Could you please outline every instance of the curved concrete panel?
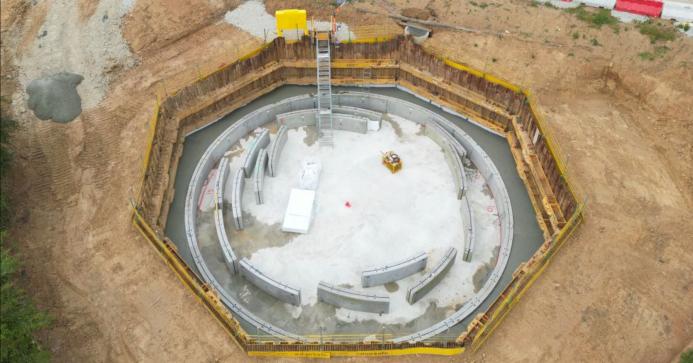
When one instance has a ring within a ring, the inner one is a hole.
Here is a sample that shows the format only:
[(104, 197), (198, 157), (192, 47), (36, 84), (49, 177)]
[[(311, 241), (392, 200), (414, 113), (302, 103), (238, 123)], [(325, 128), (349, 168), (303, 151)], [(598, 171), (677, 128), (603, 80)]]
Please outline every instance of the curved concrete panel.
[(333, 129), (360, 133), (365, 134), (368, 130), (368, 119), (361, 117), (348, 114), (338, 113), (333, 112), (332, 119), (333, 125)]
[(475, 236), (475, 232), (472, 213), (469, 204), (468, 197), (464, 196), (461, 201), (461, 214), (465, 231), (464, 239), (463, 260), (470, 263), (472, 254), (474, 248)]
[(424, 296), (440, 282), (454, 263), (457, 252), (455, 248), (451, 247), (446, 252), (444, 256), (434, 268), (424, 278), (408, 289), (407, 294), (407, 300), (410, 304), (414, 304)]
[(427, 255), (424, 251), (414, 256), (392, 264), (369, 270), (363, 271), (361, 277), (362, 287), (370, 287), (384, 284), (402, 279), (426, 268)]
[(252, 144), (245, 154), (242, 166), (243, 171), (246, 178), (249, 178), (254, 170), (255, 164), (259, 153), (261, 149), (266, 148), (270, 141), (269, 130), (262, 128), (256, 136)]
[[(502, 275), (509, 258), (512, 242), (512, 210), (505, 186), (495, 166), (480, 146), (460, 128), (442, 116), (417, 105), (398, 99), (376, 94), (356, 92), (345, 92), (334, 95), (334, 107), (344, 106), (362, 108), (381, 113), (391, 113), (425, 125), (435, 123), (445, 130), (468, 151), (467, 157), (474, 164), (486, 181), (495, 199), (501, 228), (501, 241), (497, 264), (482, 288), (449, 317), (429, 327), (410, 335), (394, 338), (393, 342), (416, 342), (444, 332), (461, 321), (479, 307), (492, 291)], [(263, 107), (246, 115), (223, 132), (208, 148), (200, 159), (191, 179), (185, 203), (185, 220), (186, 236), (193, 260), (201, 274), (202, 279), (219, 292), (222, 302), (241, 319), (257, 329), (287, 341), (306, 341), (304, 337), (287, 332), (259, 318), (236, 301), (219, 283), (210, 271), (201, 255), (197, 241), (195, 220), (197, 213), (195, 202), (199, 197), (202, 185), (206, 176), (226, 150), (249, 132), (273, 120), (279, 114), (300, 110), (315, 109), (315, 101), (313, 96), (303, 95), (285, 99), (280, 102)], [(466, 116), (457, 113), (443, 107), (443, 110), (469, 120)], [(412, 91), (398, 87), (406, 92)], [(478, 125), (473, 119), (469, 121)]]
[(234, 220), (235, 226), (237, 230), (242, 230), (244, 227), (242, 211), (242, 203), (243, 189), (245, 184), (245, 180), (244, 173), (243, 169), (238, 169), (234, 176), (233, 182), (231, 203), (232, 205), (232, 213)]
[(462, 199), (466, 191), (466, 186), (467, 184), (464, 166), (462, 161), (462, 157), (466, 156), (466, 150), (446, 131), (435, 124), (431, 123), (424, 126), (424, 134), (437, 143), (443, 151), (447, 163), (452, 173), (455, 184), (455, 188), (457, 199)]
[(245, 258), (239, 262), (240, 274), (259, 289), (276, 298), (282, 301), (296, 306), (300, 306), (301, 300), (300, 290), (290, 287), (270, 278), (262, 273), (262, 272), (250, 264), (250, 262)]
[(361, 117), (373, 121), (382, 121), (382, 113), (369, 110), (361, 108), (346, 106), (337, 106), (333, 108), (333, 112)]
[(237, 301), (219, 282), (209, 268), (203, 257), (198, 243), (196, 223), (197, 213), (196, 202), (199, 198), (202, 185), (209, 172), (214, 166), (215, 161), (222, 157), (225, 152), (242, 137), (257, 127), (273, 120), (275, 113), (269, 111), (276, 110), (286, 112), (299, 106), (314, 107), (314, 102), (311, 96), (299, 96), (285, 99), (282, 104), (266, 106), (246, 115), (233, 125), (227, 129), (216, 139), (211, 144), (200, 159), (192, 175), (190, 184), (185, 197), (185, 233), (192, 260), (198, 271), (202, 280), (207, 282), (218, 294), (223, 304), (243, 322), (250, 325), (257, 330), (286, 341), (306, 341), (305, 337), (288, 332), (273, 325), (254, 314)]
[(295, 111), (279, 114), (277, 114), (276, 119), (280, 126), (285, 126), (288, 128), (298, 128), (304, 126), (316, 126), (316, 109), (312, 108), (313, 109)]
[[(356, 112), (354, 107), (342, 107), (342, 109), (350, 113), (338, 113), (333, 107), (332, 121), (333, 119), (333, 129), (362, 133), (365, 134), (368, 130), (368, 122), (370, 118), (362, 117), (359, 113), (373, 117), (377, 114), (366, 110), (362, 112)], [(311, 109), (307, 110), (300, 110), (277, 115), (277, 122), (282, 126), (290, 128), (296, 128), (306, 126), (315, 126), (317, 109)]]
[(263, 192), (263, 188), (264, 178), (267, 162), (268, 157), (267, 150), (264, 148), (260, 150), (258, 155), (253, 178), (254, 189), (256, 202), (259, 205), (264, 203)]
[(216, 207), (214, 213), (215, 226), (218, 239), (223, 253), (224, 259), (229, 269), (233, 274), (237, 273), (237, 265), (238, 259), (231, 246), (226, 232), (224, 218), (224, 206), (223, 199), (224, 187), (229, 168), (229, 160), (224, 156), (220, 161), (217, 181), (215, 185)]
[(285, 125), (280, 126), (276, 136), (270, 145), (268, 152), (268, 159), (267, 164), (268, 172), (271, 177), (275, 177), (277, 172), (277, 165), (282, 151), (286, 143), (288, 136), (288, 129)]
[(389, 312), (389, 297), (385, 296), (379, 296), (375, 295), (335, 286), (324, 282), (319, 282), (317, 290), (318, 296), (318, 300), (335, 306), (351, 310), (367, 312), (380, 314)]

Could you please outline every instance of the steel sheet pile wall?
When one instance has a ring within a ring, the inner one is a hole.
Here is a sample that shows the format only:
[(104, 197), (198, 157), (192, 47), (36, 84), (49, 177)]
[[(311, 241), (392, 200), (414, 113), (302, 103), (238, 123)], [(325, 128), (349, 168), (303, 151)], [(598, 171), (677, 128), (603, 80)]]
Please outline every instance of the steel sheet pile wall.
[[(414, 349), (420, 347), (442, 347), (479, 346), (537, 276), (581, 220), (582, 207), (570, 186), (559, 152), (536, 108), (529, 92), (493, 76), (428, 52), (401, 37), (378, 43), (344, 44), (333, 50), (333, 80), (335, 84), (390, 84), (402, 86), (452, 111), (468, 115), (476, 122), (506, 136), (546, 237), (546, 243), (515, 276), (504, 292), (485, 313), (478, 316), (456, 343), (406, 344), (353, 344), (331, 345), (331, 351), (381, 351), (389, 349)], [(289, 45), (280, 37), (255, 51), (176, 92), (157, 105), (150, 127), (149, 141), (144, 159), (143, 180), (133, 214), (133, 223), (156, 248), (186, 284), (247, 350), (270, 352), (291, 351), (325, 351), (320, 346), (257, 344), (248, 337), (237, 322), (220, 303), (216, 292), (205, 285), (185, 264), (170, 243), (155, 231), (163, 229), (173, 193), (173, 182), (186, 133), (207, 124), (283, 84), (309, 84), (315, 82), (314, 50), (310, 38)], [(276, 113), (315, 107), (308, 105), (298, 107), (290, 105)], [(256, 120), (258, 125), (270, 122), (259, 115)], [(233, 130), (246, 135), (251, 130)], [(430, 353), (447, 354), (429, 349)], [(367, 109), (380, 110), (377, 106)]]

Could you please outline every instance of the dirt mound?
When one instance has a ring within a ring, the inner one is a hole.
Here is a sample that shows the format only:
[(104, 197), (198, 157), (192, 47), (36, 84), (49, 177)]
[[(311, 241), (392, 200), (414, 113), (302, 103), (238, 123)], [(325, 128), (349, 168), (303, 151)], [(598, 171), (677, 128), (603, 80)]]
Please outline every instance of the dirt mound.
[(401, 14), (403, 16), (421, 20), (431, 20), (434, 16), (431, 10), (427, 8), (416, 8), (410, 7), (412, 8), (408, 8), (402, 9)]

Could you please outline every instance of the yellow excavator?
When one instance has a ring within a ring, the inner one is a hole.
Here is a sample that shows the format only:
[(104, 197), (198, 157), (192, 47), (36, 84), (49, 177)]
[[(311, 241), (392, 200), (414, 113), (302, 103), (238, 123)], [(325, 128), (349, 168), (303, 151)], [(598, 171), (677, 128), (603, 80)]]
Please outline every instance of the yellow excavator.
[(393, 174), (401, 170), (402, 166), (402, 162), (399, 156), (393, 151), (388, 151), (382, 154), (382, 162)]

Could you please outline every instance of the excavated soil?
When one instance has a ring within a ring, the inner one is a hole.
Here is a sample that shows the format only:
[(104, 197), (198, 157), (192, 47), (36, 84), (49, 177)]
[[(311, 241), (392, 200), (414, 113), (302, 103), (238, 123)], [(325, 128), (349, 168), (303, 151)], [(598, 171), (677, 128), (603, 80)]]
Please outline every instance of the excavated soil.
[[(609, 27), (593, 28), (560, 11), (518, 0), (500, 3), (403, 0), (346, 5), (339, 20), (358, 27), (384, 16), (361, 16), (355, 7), (383, 13), (415, 7), (436, 15), (438, 21), (487, 30), (493, 35), (436, 30), (425, 46), (460, 61), (532, 88), (566, 159), (572, 178), (588, 204), (583, 225), (478, 353), (461, 356), (460, 361), (612, 361), (645, 362), (669, 361), (690, 343), (693, 332), (693, 253), (690, 245), (693, 235), (693, 120), (689, 112), (693, 103), (693, 39), (679, 39), (664, 44), (669, 49), (654, 60), (642, 60), (638, 53), (653, 51), (654, 46), (631, 25), (621, 25), (618, 34)], [(155, 94), (170, 93), (202, 71), (239, 56), (260, 41), (220, 21), (229, 4), (219, 1), (204, 5), (186, 2), (138, 1), (123, 21), (123, 35), (139, 64), (110, 70), (108, 91), (102, 101), (68, 124), (39, 121), (18, 104), (18, 51), (30, 47), (46, 9), (18, 0), (6, 0), (2, 7), (2, 94), (16, 101), (12, 108), (21, 126), (11, 141), (17, 153), (10, 174), (13, 224), (8, 237), (24, 263), (23, 284), (35, 301), (55, 318), (54, 324), (39, 336), (56, 361), (242, 361), (249, 360), (128, 223), (128, 200), (140, 179), (142, 156)], [(82, 0), (80, 17), (88, 17), (98, 6)], [(396, 361), (420, 361), (421, 357), (399, 357)], [(290, 2), (295, 6), (316, 4), (308, 0)], [(268, 0), (268, 10), (278, 6)], [(328, 12), (322, 1), (319, 11)]]

